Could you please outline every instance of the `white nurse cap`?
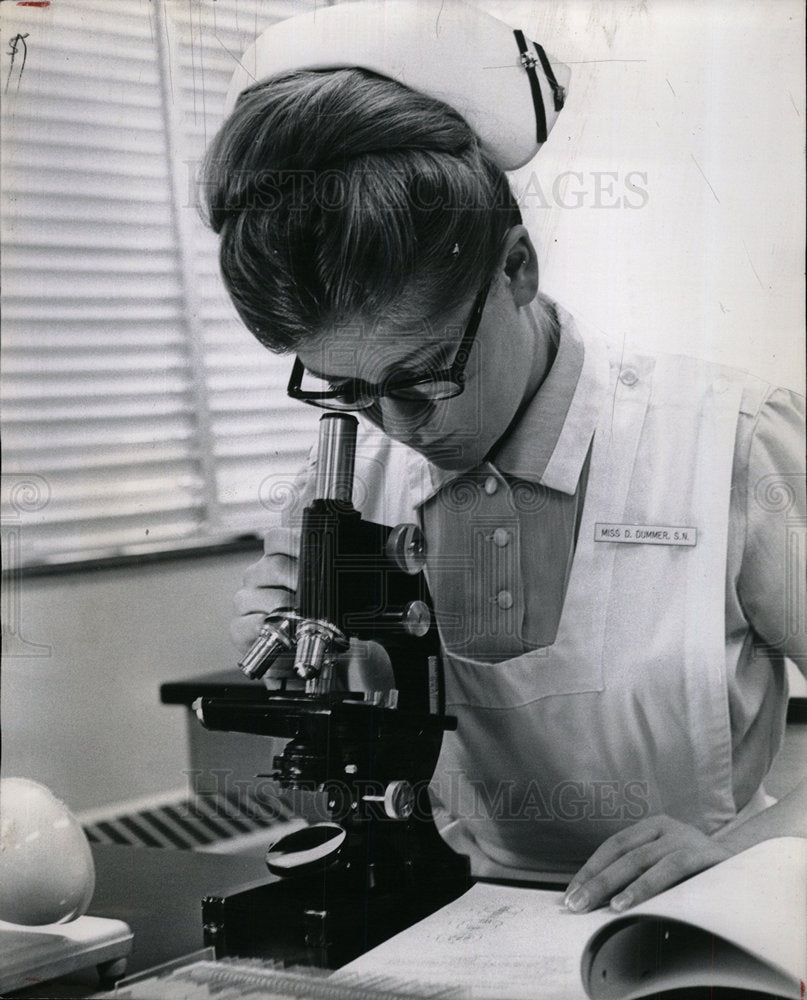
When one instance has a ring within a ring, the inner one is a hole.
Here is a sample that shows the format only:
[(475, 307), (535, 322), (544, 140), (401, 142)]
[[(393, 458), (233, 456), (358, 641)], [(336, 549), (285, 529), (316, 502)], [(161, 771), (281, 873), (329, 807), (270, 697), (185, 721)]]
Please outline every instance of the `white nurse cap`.
[(507, 171), (527, 163), (544, 143), (563, 106), (570, 75), (569, 67), (550, 59), (539, 44), (528, 40), (523, 32), (460, 0), (366, 0), (321, 8), (274, 24), (264, 31), (245, 53), (234, 74), (227, 96), (227, 112), (232, 110), (241, 91), (267, 79), (298, 70), (326, 70), (356, 66), (387, 77), (454, 107), (466, 120), (498, 165)]

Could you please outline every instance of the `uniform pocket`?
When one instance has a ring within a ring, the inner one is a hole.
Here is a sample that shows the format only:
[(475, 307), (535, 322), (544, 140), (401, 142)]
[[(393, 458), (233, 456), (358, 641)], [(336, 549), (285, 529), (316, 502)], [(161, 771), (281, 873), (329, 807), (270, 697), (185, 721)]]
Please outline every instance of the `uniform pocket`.
[(587, 651), (575, 645), (566, 636), (560, 636), (558, 641), (551, 646), (529, 651), (515, 658), (493, 664), (484, 663), (444, 652), (446, 683), (446, 703), (448, 711), (453, 706), (467, 706), (494, 709), (506, 709), (526, 705), (545, 697), (602, 691), (602, 641), (595, 642)]

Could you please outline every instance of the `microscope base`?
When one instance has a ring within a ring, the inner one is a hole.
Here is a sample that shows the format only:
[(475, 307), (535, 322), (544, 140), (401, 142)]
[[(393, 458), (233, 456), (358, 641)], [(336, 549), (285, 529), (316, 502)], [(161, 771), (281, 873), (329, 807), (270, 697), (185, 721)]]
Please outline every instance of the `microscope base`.
[(222, 895), (207, 896), (203, 902), (204, 944), (215, 947), (217, 957), (232, 956), (265, 958), (284, 964), (336, 968), (350, 961), (455, 899), (470, 887), (467, 859), (456, 855), (456, 865), (418, 880), (415, 887), (362, 889), (350, 874), (338, 869), (317, 874), (250, 884)]

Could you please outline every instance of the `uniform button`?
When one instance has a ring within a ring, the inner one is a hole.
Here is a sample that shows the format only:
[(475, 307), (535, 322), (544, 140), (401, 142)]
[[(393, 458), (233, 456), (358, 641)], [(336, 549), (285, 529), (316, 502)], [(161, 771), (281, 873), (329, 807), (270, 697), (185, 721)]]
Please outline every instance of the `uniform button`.
[(484, 490), (486, 494), (491, 495), (495, 494), (498, 488), (498, 480), (493, 476), (488, 476), (484, 483)]
[(628, 367), (622, 371), (619, 377), (621, 382), (627, 386), (633, 386), (638, 380), (638, 375), (633, 368)]
[(502, 548), (508, 546), (510, 539), (510, 533), (506, 529), (499, 527), (493, 532), (492, 539), (496, 546)]
[(507, 610), (511, 608), (514, 602), (512, 594), (509, 591), (503, 590), (496, 595), (496, 602), (501, 610)]

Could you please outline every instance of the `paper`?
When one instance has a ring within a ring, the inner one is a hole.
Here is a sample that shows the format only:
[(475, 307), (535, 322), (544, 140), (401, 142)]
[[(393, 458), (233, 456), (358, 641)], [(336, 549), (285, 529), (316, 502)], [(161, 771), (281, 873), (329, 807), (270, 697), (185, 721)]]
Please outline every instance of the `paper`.
[[(592, 997), (638, 996), (648, 989), (647, 981), (634, 993), (629, 987), (640, 987), (637, 934), (628, 925), (638, 918), (647, 921), (653, 918), (682, 922), (705, 931), (700, 939), (690, 933), (684, 954), (663, 971), (664, 982), (677, 987), (696, 985), (753, 986), (784, 996), (803, 997), (807, 970), (807, 840), (795, 837), (766, 840), (704, 872), (627, 911), (624, 917), (612, 918), (614, 927), (624, 926), (621, 942), (614, 934), (609, 956), (603, 948), (591, 966), (584, 955), (583, 975), (592, 982)], [(627, 949), (635, 955), (628, 974), (623, 974), (613, 992), (603, 988), (602, 970), (612, 961), (619, 965), (618, 951)], [(591, 955), (599, 948), (600, 940), (591, 941), (585, 952)]]
[(573, 1000), (586, 998), (580, 975), (580, 959), (589, 936), (614, 917), (605, 909), (589, 914), (574, 914), (564, 908), (560, 892), (478, 883), (462, 897), (334, 973), (332, 981), (390, 988), (422, 988), (424, 992), (440, 984), (454, 988), (447, 996), (471, 1000)]
[[(589, 914), (574, 914), (564, 909), (561, 892), (478, 883), (461, 898), (334, 973), (332, 981), (427, 996), (444, 987), (442, 996), (464, 1000), (585, 1000), (584, 975), (594, 995), (602, 998), (640, 996), (668, 986), (704, 985), (747, 986), (765, 983), (788, 996), (800, 997), (806, 962), (807, 910), (805, 903), (807, 840), (782, 838), (762, 843), (617, 916), (606, 907)], [(652, 948), (659, 921), (691, 925), (684, 948), (660, 969)], [(646, 974), (639, 969), (640, 950), (650, 944), (651, 954)], [(620, 934), (607, 935), (605, 928), (622, 928)]]

